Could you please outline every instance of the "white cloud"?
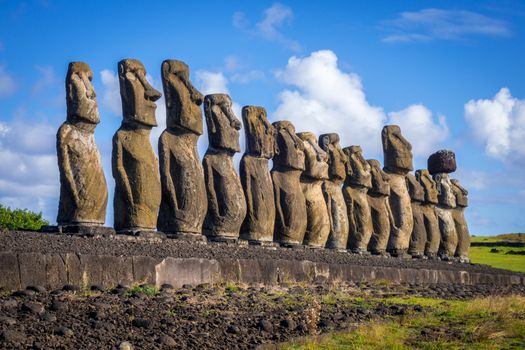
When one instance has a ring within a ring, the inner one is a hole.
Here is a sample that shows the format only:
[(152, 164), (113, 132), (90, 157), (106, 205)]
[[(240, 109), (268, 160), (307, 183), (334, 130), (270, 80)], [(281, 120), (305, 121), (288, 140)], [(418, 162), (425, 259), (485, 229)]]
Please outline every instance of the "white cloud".
[(337, 131), (341, 137), (342, 145), (360, 144), (365, 148), (365, 152), (373, 152), (377, 153), (380, 149), (380, 132), (386, 118), (382, 108), (370, 105), (366, 98), (359, 75), (349, 74), (340, 70), (337, 64), (337, 56), (331, 51), (325, 50), (314, 52), (305, 58), (291, 57), (285, 69), (277, 72), (277, 78), (283, 82), (297, 88), (293, 90), (285, 89), (279, 95), (279, 105), (273, 115), (274, 121), (283, 119), (292, 121), (296, 127), (297, 131), (311, 131), (319, 134)]
[(438, 115), (437, 118), (434, 118), (431, 110), (421, 104), (414, 104), (398, 112), (389, 112), (389, 123), (399, 125), (405, 138), (410, 141), (413, 147), (413, 154), (416, 156), (427, 157), (432, 153), (438, 150), (445, 140), (448, 138), (449, 132), (444, 115)]
[(56, 128), (46, 123), (32, 123), (27, 120), (19, 120), (9, 123), (0, 123), (0, 175), (0, 201), (3, 205), (20, 208), (27, 208), (37, 212), (42, 211), (48, 220), (54, 221), (58, 204), (59, 184), (59, 178), (55, 148), (55, 140)]
[(114, 114), (118, 116), (122, 116), (122, 107), (120, 94), (119, 83), (118, 77), (116, 73), (110, 70), (106, 69), (100, 72), (100, 75), (103, 86), (102, 99), (101, 98), (102, 106)]
[(255, 24), (254, 28), (250, 28), (250, 23), (243, 12), (235, 12), (233, 16), (233, 23), (236, 28), (248, 31), (266, 40), (279, 43), (293, 51), (299, 51), (302, 49), (300, 44), (295, 40), (289, 38), (281, 32), (283, 25), (290, 25), (294, 16), (291, 7), (278, 3), (274, 3), (272, 6), (264, 10), (263, 19)]
[(204, 95), (218, 93), (229, 93), (227, 86), (228, 80), (222, 72), (215, 72), (204, 70), (200, 70), (196, 72), (196, 82), (200, 89), (200, 92)]
[(458, 40), (466, 38), (473, 35), (498, 37), (509, 36), (511, 33), (509, 26), (506, 22), (486, 16), (476, 12), (457, 10), (448, 10), (432, 8), (411, 12), (402, 12), (396, 19), (384, 22), (386, 29), (391, 33), (384, 37), (383, 41), (392, 43), (399, 42), (407, 42), (426, 41), (435, 39), (448, 40)]
[(50, 66), (36, 66), (36, 70), (40, 73), (40, 77), (32, 87), (32, 94), (38, 94), (42, 92), (47, 88), (53, 85), (58, 82), (54, 69)]
[(2, 98), (10, 96), (14, 93), (17, 87), (17, 85), (14, 78), (6, 71), (5, 66), (1, 65), (0, 66), (0, 98)]
[(503, 88), (491, 99), (469, 100), (464, 107), (464, 116), (472, 131), (477, 141), (484, 144), (486, 154), (494, 158), (506, 161), (516, 161), (525, 164), (525, 121), (525, 100), (520, 100), (512, 96), (508, 88)]
[(340, 134), (342, 146), (361, 145), (366, 155), (381, 158), (381, 131), (386, 122), (400, 124), (403, 133), (414, 146), (415, 155), (426, 155), (448, 137), (448, 130), (444, 116), (438, 116), (437, 123), (432, 116), (432, 112), (422, 105), (412, 105), (401, 111), (389, 113), (388, 119), (382, 107), (371, 105), (368, 101), (360, 78), (357, 74), (344, 72), (338, 67), (336, 54), (329, 50), (312, 52), (309, 56), (301, 58), (294, 56), (290, 58), (286, 67), (276, 73), (278, 79), (296, 89), (284, 89), (279, 95), (279, 104), (272, 117), (273, 120), (289, 120), (293, 122), (297, 131), (311, 131), (317, 134), (336, 132)]

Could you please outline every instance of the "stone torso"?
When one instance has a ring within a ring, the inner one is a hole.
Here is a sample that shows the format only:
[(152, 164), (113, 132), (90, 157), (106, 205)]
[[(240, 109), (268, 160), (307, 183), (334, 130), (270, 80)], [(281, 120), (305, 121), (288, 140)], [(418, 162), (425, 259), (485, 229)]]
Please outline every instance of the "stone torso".
[[(115, 215), (115, 229), (132, 229), (139, 228), (152, 229), (156, 228), (157, 214), (160, 205), (161, 191), (160, 180), (158, 170), (158, 161), (150, 143), (149, 130), (129, 130), (121, 128), (117, 132), (114, 137), (114, 157), (121, 157), (121, 163), (129, 182), (129, 189), (121, 181), (116, 181), (115, 196), (115, 210), (119, 207), (124, 215)], [(120, 150), (120, 156), (115, 153), (117, 146)], [(127, 197), (130, 191), (131, 196)]]
[(159, 213), (158, 227), (160, 231), (174, 232), (201, 233), (207, 207), (207, 202), (203, 168), (198, 155), (197, 146), (198, 135), (190, 132), (173, 132), (165, 129), (159, 140), (159, 152), (163, 197)]
[[(73, 183), (76, 189), (77, 194), (75, 197), (74, 190), (69, 186), (61, 186), (59, 211), (57, 220), (59, 224), (74, 223), (89, 223), (104, 224), (108, 194), (106, 180), (103, 171), (99, 152), (96, 146), (93, 133), (81, 130), (65, 122), (60, 128), (57, 134), (57, 149), (59, 156), (59, 162), (68, 163), (58, 167), (61, 171), (61, 183), (65, 184), (65, 174), (62, 168), (66, 167), (71, 170)], [(62, 155), (67, 156), (66, 160)]]
[(273, 186), (268, 166), (269, 160), (248, 154), (244, 154), (240, 163), (240, 176), (242, 184), (245, 190), (246, 201), (248, 202), (246, 218), (241, 229), (241, 238), (246, 239), (262, 241), (273, 241), (275, 214), (275, 208)]

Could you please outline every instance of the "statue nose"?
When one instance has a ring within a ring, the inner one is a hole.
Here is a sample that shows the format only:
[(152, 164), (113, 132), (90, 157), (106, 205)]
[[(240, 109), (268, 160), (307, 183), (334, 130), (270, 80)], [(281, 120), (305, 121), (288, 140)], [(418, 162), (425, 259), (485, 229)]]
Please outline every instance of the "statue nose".
[(147, 99), (154, 102), (156, 101), (162, 96), (160, 92), (153, 88), (153, 87), (150, 86), (145, 89), (145, 95), (146, 99)]

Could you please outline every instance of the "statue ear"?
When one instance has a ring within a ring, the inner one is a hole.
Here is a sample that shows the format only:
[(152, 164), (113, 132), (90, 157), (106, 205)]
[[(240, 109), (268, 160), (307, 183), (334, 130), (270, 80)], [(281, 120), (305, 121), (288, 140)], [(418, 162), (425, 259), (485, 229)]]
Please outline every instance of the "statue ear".
[(209, 99), (205, 99), (205, 107), (204, 105), (206, 120), (207, 118), (207, 124), (209, 129), (208, 131), (213, 134), (216, 133), (216, 128), (213, 116), (212, 103)]

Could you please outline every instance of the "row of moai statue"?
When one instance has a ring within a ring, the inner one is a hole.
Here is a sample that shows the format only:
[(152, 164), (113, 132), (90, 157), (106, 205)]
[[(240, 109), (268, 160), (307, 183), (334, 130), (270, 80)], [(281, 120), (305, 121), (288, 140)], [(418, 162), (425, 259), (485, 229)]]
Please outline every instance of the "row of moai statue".
[[(150, 142), (150, 130), (156, 126), (156, 102), (162, 95), (147, 81), (145, 67), (138, 60), (126, 59), (117, 63), (123, 114), (122, 124), (113, 137), (112, 172), (115, 180), (114, 207), (114, 228), (117, 233), (132, 234), (159, 232), (175, 238), (223, 241), (246, 240), (253, 244), (301, 245), (383, 255), (451, 258), (455, 256), (467, 261), (469, 236), (463, 212), (467, 204), (467, 192), (454, 180), (449, 179), (448, 173), (455, 170), (455, 155), (449, 151), (440, 151), (429, 157), (429, 170), (419, 170), (413, 175), (411, 144), (404, 139), (398, 126), (385, 126), (383, 130), (384, 170), (377, 160), (365, 160), (360, 146), (341, 147), (336, 132), (317, 136), (310, 132), (297, 133), (289, 121), (269, 122), (264, 107), (246, 106), (241, 110), (246, 140), (246, 148), (237, 174), (232, 156), (240, 151), (239, 134), (241, 123), (234, 114), (230, 97), (225, 94), (202, 95), (190, 82), (188, 66), (179, 60), (167, 60), (162, 63), (161, 73), (166, 106), (166, 128), (159, 138), (157, 158)], [(95, 127), (100, 121), (90, 66), (81, 62), (71, 62), (66, 79), (67, 119), (57, 133), (57, 146), (61, 185), (59, 209), (57, 221), (59, 226), (72, 231), (104, 225), (108, 197), (106, 182), (93, 134)], [(208, 131), (209, 146), (201, 164), (196, 142), (203, 132), (202, 103)], [(269, 170), (270, 159), (274, 166)]]

